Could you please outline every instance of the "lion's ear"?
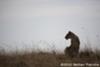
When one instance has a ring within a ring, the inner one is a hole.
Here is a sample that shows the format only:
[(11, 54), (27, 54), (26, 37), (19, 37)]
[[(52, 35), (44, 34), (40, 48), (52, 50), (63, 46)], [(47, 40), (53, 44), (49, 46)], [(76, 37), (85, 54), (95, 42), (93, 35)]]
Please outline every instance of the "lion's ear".
[(70, 30), (69, 33), (72, 33)]

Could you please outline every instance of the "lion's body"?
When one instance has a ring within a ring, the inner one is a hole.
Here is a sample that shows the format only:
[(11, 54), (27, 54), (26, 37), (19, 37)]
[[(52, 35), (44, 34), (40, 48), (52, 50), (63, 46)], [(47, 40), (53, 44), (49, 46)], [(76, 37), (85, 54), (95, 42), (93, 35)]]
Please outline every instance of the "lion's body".
[(71, 39), (71, 45), (70, 46), (65, 48), (65, 54), (71, 56), (69, 57), (74, 57), (78, 55), (79, 51), (80, 43), (78, 36), (77, 37), (74, 33), (70, 32), (65, 36), (66, 41), (67, 39)]

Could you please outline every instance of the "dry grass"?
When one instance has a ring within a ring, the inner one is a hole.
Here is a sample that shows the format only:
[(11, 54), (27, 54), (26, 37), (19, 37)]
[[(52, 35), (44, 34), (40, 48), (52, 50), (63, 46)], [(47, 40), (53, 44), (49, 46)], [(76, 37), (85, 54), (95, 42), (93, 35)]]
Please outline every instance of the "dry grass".
[(14, 54), (8, 54), (10, 55), (6, 54), (0, 54), (0, 67), (61, 67), (60, 64), (63, 63), (100, 63), (100, 51), (98, 51), (94, 52), (90, 50), (86, 50), (81, 52), (80, 52), (79, 56), (76, 58), (70, 58), (66, 56), (63, 54), (56, 54), (56, 52), (49, 53), (41, 52), (37, 53), (35, 52), (29, 53), (25, 53), (21, 55), (22, 54), (16, 54), (18, 53)]

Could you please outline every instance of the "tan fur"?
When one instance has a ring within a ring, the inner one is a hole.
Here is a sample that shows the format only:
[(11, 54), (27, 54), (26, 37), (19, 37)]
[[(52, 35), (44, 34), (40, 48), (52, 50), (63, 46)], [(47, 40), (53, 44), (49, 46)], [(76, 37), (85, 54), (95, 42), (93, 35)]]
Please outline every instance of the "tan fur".
[(71, 57), (76, 57), (78, 54), (79, 53), (80, 41), (77, 35), (76, 35), (70, 31), (69, 31), (67, 35), (65, 37), (66, 40), (71, 39), (71, 45), (70, 46), (65, 48), (65, 55), (67, 55)]

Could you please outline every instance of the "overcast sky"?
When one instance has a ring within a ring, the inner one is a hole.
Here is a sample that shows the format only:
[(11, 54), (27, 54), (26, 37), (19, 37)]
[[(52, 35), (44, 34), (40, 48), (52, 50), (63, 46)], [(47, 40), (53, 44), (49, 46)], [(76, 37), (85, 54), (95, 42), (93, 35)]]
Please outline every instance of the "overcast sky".
[[(42, 44), (41, 46), (45, 47), (44, 46), (44, 41), (52, 45), (52, 43), (55, 44), (55, 47), (60, 49), (62, 50), (67, 46), (69, 45), (68, 41), (65, 40), (64, 37), (67, 33), (70, 30), (76, 34), (77, 35), (78, 35), (81, 41), (81, 47), (84, 47), (86, 44), (87, 42), (91, 44), (87, 44), (89, 46), (98, 48), (98, 47), (100, 44), (100, 23), (100, 0), (0, 0), (0, 40), (1, 46), (5, 46), (1, 43), (9, 43), (10, 46), (16, 46), (16, 45), (21, 48), (22, 44), (15, 44), (11, 45), (11, 43), (26, 43), (29, 48), (30, 46), (29, 44), (33, 42), (36, 43)], [(39, 42), (42, 41), (43, 43)], [(47, 48), (46, 46), (45, 48)]]

